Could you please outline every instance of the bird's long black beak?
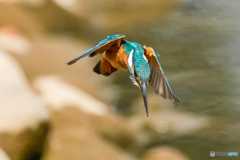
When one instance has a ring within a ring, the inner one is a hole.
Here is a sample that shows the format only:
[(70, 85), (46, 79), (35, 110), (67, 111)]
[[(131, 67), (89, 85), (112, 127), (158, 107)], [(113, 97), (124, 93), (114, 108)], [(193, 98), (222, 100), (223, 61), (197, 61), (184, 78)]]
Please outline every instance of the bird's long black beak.
[(143, 97), (145, 109), (146, 110), (147, 118), (149, 116), (148, 107), (147, 93), (146, 83), (141, 84), (139, 85), (141, 89)]

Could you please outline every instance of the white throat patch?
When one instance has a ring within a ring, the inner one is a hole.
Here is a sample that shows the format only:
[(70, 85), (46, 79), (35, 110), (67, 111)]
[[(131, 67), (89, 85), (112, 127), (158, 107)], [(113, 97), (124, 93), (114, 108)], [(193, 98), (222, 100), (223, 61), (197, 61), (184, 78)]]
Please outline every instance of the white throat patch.
[(143, 53), (143, 57), (146, 61), (147, 63), (148, 61), (145, 55)]
[(133, 54), (134, 50), (132, 50), (129, 55), (128, 60), (128, 64), (131, 69), (131, 67), (133, 63), (133, 59), (132, 61), (133, 57)]

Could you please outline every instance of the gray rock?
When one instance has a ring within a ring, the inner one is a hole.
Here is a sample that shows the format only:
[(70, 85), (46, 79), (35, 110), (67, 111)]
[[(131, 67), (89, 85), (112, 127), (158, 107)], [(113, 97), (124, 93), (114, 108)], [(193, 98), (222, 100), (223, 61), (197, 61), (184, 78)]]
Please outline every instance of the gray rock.
[(16, 133), (20, 132), (27, 127), (28, 128), (32, 128), (36, 127), (39, 123), (48, 119), (49, 115), (48, 111), (45, 107), (44, 103), (40, 101), (29, 86), (21, 68), (9, 55), (5, 53), (0, 51), (0, 92), (0, 132)]
[(105, 116), (108, 112), (107, 106), (105, 104), (94, 98), (90, 95), (78, 88), (68, 83), (61, 79), (61, 77), (54, 75), (48, 75), (50, 76), (46, 76), (38, 77), (34, 82), (34, 87), (40, 91), (41, 98), (54, 110), (59, 110), (65, 107), (73, 106), (76, 107), (82, 111), (86, 113), (91, 114), (102, 116)]
[(39, 157), (41, 153), (44, 143), (48, 129), (48, 125), (49, 113), (44, 104), (35, 94), (30, 87), (25, 77), (21, 68), (15, 60), (11, 56), (4, 52), (0, 50), (0, 116), (0, 145), (13, 160), (25, 160), (32, 157)]

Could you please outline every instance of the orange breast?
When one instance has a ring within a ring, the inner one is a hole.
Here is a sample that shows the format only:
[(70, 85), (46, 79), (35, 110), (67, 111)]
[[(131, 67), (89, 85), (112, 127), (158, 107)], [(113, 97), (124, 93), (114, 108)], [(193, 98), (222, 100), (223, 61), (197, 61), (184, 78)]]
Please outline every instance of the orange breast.
[(124, 50), (121, 46), (119, 49), (120, 50), (114, 51), (108, 50), (105, 52), (103, 54), (102, 58), (108, 61), (114, 68), (124, 70), (128, 69), (127, 63), (128, 55), (126, 55)]

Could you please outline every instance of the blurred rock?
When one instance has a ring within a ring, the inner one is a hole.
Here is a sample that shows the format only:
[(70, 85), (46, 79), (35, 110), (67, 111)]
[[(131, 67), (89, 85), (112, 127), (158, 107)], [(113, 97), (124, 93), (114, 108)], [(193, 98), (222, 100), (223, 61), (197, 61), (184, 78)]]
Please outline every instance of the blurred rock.
[(12, 133), (8, 132), (0, 133), (0, 147), (2, 147), (6, 152), (12, 160), (39, 160), (42, 156), (42, 155), (46, 141), (46, 139), (49, 129), (49, 123), (47, 122), (43, 122), (38, 124), (35, 128), (27, 128), (23, 129), (20, 133)]
[(171, 111), (167, 110), (163, 110), (159, 113), (153, 114), (146, 119), (141, 118), (143, 117), (132, 117), (132, 118), (129, 122), (129, 126), (131, 126), (135, 131), (140, 133), (136, 135), (137, 142), (137, 145), (142, 146), (147, 146), (156, 145), (159, 141), (159, 145), (163, 139), (167, 137), (169, 138), (177, 136), (181, 136), (190, 135), (195, 133), (208, 127), (210, 123), (210, 119), (206, 118), (208, 117), (203, 117), (197, 116), (193, 114), (185, 112), (179, 112), (172, 110)]
[(108, 34), (125, 33), (132, 30), (136, 30), (136, 27), (147, 27), (152, 24), (158, 23), (162, 21), (180, 4), (181, 0), (155, 0), (145, 1), (125, 0), (119, 1), (115, 0), (111, 1), (102, 0), (104, 1), (89, 0), (91, 1), (75, 0), (19, 0), (15, 2), (22, 2), (20, 3), (0, 3), (0, 9), (3, 16), (0, 16), (0, 25), (10, 24), (19, 28), (32, 37), (36, 37), (45, 33), (59, 33), (65, 35), (71, 35), (71, 36), (91, 39)]
[(0, 51), (0, 89), (1, 87), (0, 94), (0, 132), (12, 132), (16, 133), (27, 127), (36, 127), (37, 124), (42, 121), (46, 121), (49, 117), (48, 112), (43, 104), (34, 93), (31, 88), (30, 88), (21, 68), (11, 57), (4, 52)]
[(10, 159), (2, 149), (0, 147), (0, 160), (10, 160)]
[(210, 120), (206, 117), (201, 117), (190, 113), (184, 112), (169, 111), (165, 111), (153, 117), (155, 122), (156, 123), (153, 123), (155, 126), (156, 131), (160, 133), (165, 133), (167, 132), (171, 134), (178, 135), (190, 134), (199, 130), (203, 128), (208, 126), (210, 124)]
[[(4, 26), (8, 25), (13, 26), (19, 29), (23, 32), (29, 36), (30, 35), (34, 37), (40, 34), (41, 36), (43, 28), (43, 27), (38, 21), (34, 15), (30, 13), (26, 10), (26, 7), (22, 7), (25, 5), (21, 5), (18, 3), (4, 3), (9, 0), (4, 1), (2, 4), (1, 2), (0, 5), (1, 14), (0, 19), (0, 26)], [(16, 2), (20, 1), (21, 0), (16, 0)], [(13, 1), (15, 0), (11, 0)]]
[(110, 113), (105, 116), (101, 117), (97, 116), (92, 116), (91, 123), (92, 121), (93, 126), (96, 131), (96, 133), (102, 137), (106, 140), (128, 151), (133, 149), (135, 147), (142, 147), (136, 145), (137, 143), (137, 135), (142, 133), (137, 132), (131, 127), (133, 126), (128, 125), (129, 123), (128, 119), (123, 118), (116, 114), (110, 112)]
[[(96, 131), (96, 126), (106, 126), (110, 125), (112, 133), (115, 133), (115, 137), (122, 137), (121, 133), (125, 132), (127, 129), (127, 127), (123, 128), (120, 126), (119, 128), (120, 119), (116, 118), (116, 119), (103, 116), (95, 116), (90, 114), (86, 114), (75, 108), (67, 107), (60, 110), (54, 111), (52, 115), (51, 122), (53, 126), (49, 138), (49, 146), (47, 151), (45, 152), (43, 160), (67, 160), (65, 159), (74, 160), (80, 160), (78, 159), (87, 160), (129, 160), (133, 159), (131, 155), (123, 148), (119, 147), (119, 143), (115, 143), (108, 138), (105, 133), (103, 127), (100, 133), (98, 128)], [(106, 121), (102, 120), (106, 118)], [(122, 130), (118, 129), (122, 128)], [(112, 117), (111, 115), (108, 116)]]
[(0, 48), (1, 48), (9, 52), (22, 55), (28, 53), (30, 49), (30, 44), (28, 40), (23, 36), (17, 28), (9, 26), (5, 26), (0, 29)]
[(16, 3), (20, 1), (21, 0), (1, 0), (0, 2), (3, 3)]
[(19, 1), (24, 3), (24, 4), (33, 6), (34, 7), (39, 7), (43, 6), (46, 2), (46, 0), (19, 0)]
[(48, 128), (48, 122), (49, 115), (48, 111), (45, 107), (44, 103), (38, 98), (29, 86), (21, 68), (11, 56), (4, 52), (0, 50), (0, 103), (0, 145), (8, 154), (13, 160), (25, 160), (33, 156), (40, 155)]
[(74, 86), (63, 81), (60, 77), (56, 76), (52, 75), (54, 76), (46, 76), (37, 78), (35, 82), (34, 83), (35, 88), (39, 90), (42, 97), (45, 101), (47, 103), (55, 110), (59, 110), (67, 106), (74, 106), (86, 113), (88, 113), (102, 116), (107, 114), (107, 106), (103, 103), (94, 98), (86, 93), (80, 89)]
[(100, 1), (96, 0), (85, 1), (83, 0), (71, 0), (67, 1), (61, 0), (52, 0), (62, 7), (84, 19), (89, 22), (90, 26), (92, 26), (105, 31), (110, 29), (117, 30), (124, 28), (132, 28), (132, 29), (140, 24), (143, 26), (146, 24), (153, 23), (162, 19), (180, 3), (179, 0), (151, 0), (147, 1), (141, 0), (138, 1), (134, 0), (120, 0), (122, 1), (114, 0), (111, 1), (105, 0)]
[(159, 147), (151, 150), (144, 154), (143, 159), (144, 160), (190, 160), (185, 154), (178, 150), (171, 147), (162, 146), (164, 147)]
[[(82, 19), (82, 18), (67, 11), (55, 3), (51, 0), (45, 0), (41, 2), (41, 5), (36, 5), (27, 0), (28, 2), (29, 3), (24, 2), (24, 4), (28, 7), (18, 7), (24, 14), (29, 19), (32, 24), (28, 24), (30, 25), (28, 28), (34, 29), (35, 30), (34, 34), (43, 33), (40, 31), (44, 31), (48, 33), (59, 33), (65, 35), (71, 35), (75, 37), (78, 36), (88, 35), (88, 33), (91, 33), (89, 26), (86, 20)], [(30, 32), (28, 29), (26, 32)], [(25, 29), (27, 26), (24, 26)]]

